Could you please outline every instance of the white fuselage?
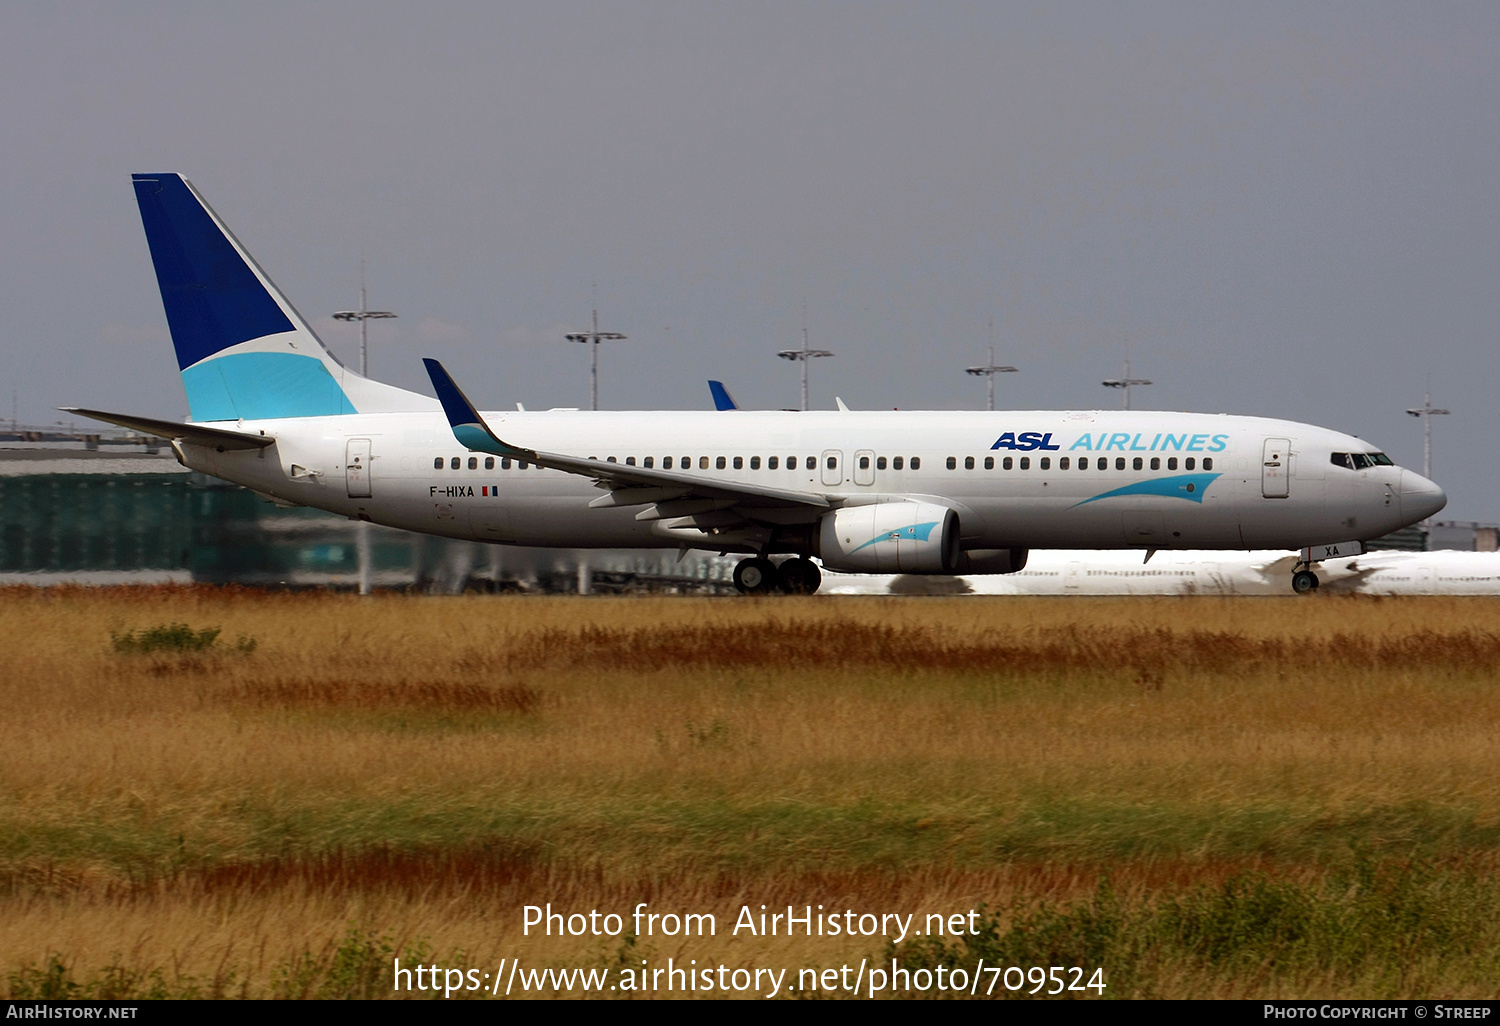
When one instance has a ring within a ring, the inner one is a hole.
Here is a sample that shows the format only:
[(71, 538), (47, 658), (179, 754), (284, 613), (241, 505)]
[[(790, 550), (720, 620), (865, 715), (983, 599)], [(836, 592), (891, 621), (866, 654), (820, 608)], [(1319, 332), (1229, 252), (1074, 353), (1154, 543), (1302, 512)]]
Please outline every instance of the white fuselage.
[[(1334, 453), (1372, 453), (1373, 447), (1349, 435), (1294, 422), (1240, 416), (1147, 412), (553, 412), (489, 412), (484, 419), (508, 443), (538, 451), (589, 457), (825, 496), (832, 508), (916, 499), (956, 510), (964, 549), (1046, 548), (1285, 549), (1377, 537), (1430, 515), (1443, 505), (1442, 491), (1419, 475), (1387, 463), (1357, 469), (1331, 462)], [(220, 451), (182, 443), (181, 458), (191, 467), (286, 501), (414, 531), (510, 544), (585, 548), (678, 547), (748, 551), (734, 540), (641, 518), (642, 506), (590, 506), (606, 493), (586, 477), (470, 452), (459, 444), (442, 412), (415, 412), (230, 422), (219, 426), (275, 436), (276, 444), (261, 450)], [(816, 521), (818, 512), (767, 511), (787, 523)]]

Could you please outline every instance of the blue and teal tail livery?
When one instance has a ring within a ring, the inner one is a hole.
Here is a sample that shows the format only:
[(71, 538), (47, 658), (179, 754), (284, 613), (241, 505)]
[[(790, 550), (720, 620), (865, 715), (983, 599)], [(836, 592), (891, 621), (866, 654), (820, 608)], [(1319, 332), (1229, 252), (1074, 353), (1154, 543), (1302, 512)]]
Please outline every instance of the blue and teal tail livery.
[(187, 180), (175, 173), (133, 175), (133, 182), (193, 420), (197, 422), (265, 419), (431, 409), (431, 399), (365, 379), (345, 367), (331, 354)]

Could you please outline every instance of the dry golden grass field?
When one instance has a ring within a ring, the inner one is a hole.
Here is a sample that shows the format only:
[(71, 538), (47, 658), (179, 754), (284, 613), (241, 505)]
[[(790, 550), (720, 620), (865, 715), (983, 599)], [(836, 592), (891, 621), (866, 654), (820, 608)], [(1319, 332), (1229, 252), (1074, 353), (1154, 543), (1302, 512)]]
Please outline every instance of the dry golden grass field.
[[(1500, 602), (1485, 599), (1225, 598), (623, 599), (355, 596), (173, 588), (0, 590), (4, 654), (0, 685), (0, 996), (390, 996), (392, 957), (492, 973), (504, 957), (528, 966), (623, 968), (677, 961), (797, 970), (860, 963), (1103, 967), (1109, 996), (1487, 996), (1500, 988)], [(740, 907), (928, 915), (981, 908), (982, 935), (960, 940), (730, 935)], [(715, 913), (716, 936), (523, 936), (524, 905), (564, 911)]]

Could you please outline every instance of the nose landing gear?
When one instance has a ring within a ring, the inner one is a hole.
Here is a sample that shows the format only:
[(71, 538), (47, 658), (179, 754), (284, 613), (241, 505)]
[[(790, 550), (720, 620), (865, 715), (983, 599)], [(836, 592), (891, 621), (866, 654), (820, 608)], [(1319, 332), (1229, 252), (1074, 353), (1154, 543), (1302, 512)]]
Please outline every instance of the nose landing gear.
[(1303, 569), (1292, 573), (1292, 590), (1300, 595), (1316, 590), (1319, 586), (1319, 578), (1309, 569)]
[(813, 594), (821, 584), (821, 572), (815, 563), (808, 559), (799, 557), (783, 562), (779, 568), (765, 557), (751, 557), (737, 564), (733, 573), (734, 585), (743, 594), (765, 594), (778, 590), (790, 594)]

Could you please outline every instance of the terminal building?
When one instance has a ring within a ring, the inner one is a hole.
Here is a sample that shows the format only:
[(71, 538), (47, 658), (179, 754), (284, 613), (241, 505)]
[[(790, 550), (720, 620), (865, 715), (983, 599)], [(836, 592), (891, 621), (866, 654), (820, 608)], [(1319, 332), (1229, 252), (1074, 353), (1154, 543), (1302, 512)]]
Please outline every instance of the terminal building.
[(350, 521), (312, 508), (281, 507), (244, 488), (186, 470), (155, 440), (89, 436), (50, 440), (40, 431), (0, 438), (0, 584), (214, 583), (270, 587), (360, 587), (360, 527), (368, 532), (372, 586), (455, 594), (466, 590), (558, 592), (733, 592), (732, 561), (690, 551), (679, 562), (676, 551), (568, 551), (527, 549), (445, 539)]

